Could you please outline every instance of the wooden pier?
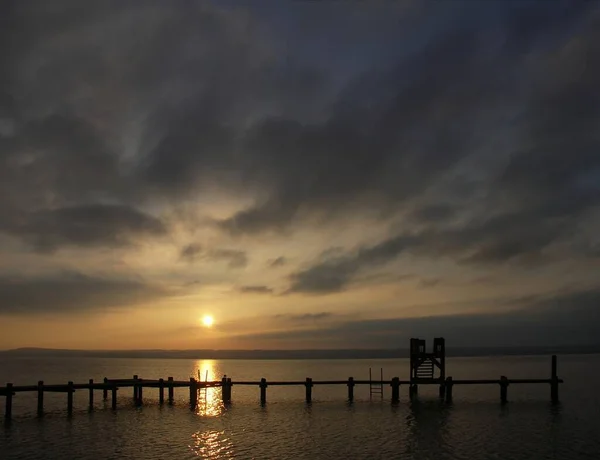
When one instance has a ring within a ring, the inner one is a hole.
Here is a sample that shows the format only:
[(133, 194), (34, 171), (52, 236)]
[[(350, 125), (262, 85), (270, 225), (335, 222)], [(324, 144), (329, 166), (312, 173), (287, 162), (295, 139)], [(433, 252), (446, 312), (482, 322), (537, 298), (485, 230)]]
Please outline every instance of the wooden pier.
[[(139, 407), (143, 404), (143, 389), (159, 389), (159, 404), (165, 404), (165, 388), (167, 392), (167, 404), (174, 404), (174, 389), (186, 387), (189, 391), (189, 403), (192, 410), (197, 409), (199, 389), (221, 387), (221, 399), (224, 404), (230, 404), (232, 400), (232, 387), (237, 386), (254, 386), (259, 388), (259, 402), (266, 405), (268, 387), (277, 386), (304, 386), (306, 403), (311, 403), (314, 386), (334, 385), (345, 386), (347, 390), (347, 402), (354, 402), (354, 386), (359, 385), (372, 385), (373, 380), (358, 380), (351, 377), (345, 380), (314, 380), (308, 376), (305, 380), (291, 381), (267, 381), (266, 377), (258, 381), (235, 381), (225, 376), (219, 381), (202, 381), (191, 378), (187, 380), (174, 380), (172, 376), (167, 379), (142, 379), (136, 375), (129, 379), (105, 379), (101, 382), (95, 382), (91, 379), (86, 383), (46, 384), (42, 381), (30, 386), (14, 386), (11, 382), (0, 388), (0, 396), (5, 396), (5, 421), (10, 421), (12, 417), (12, 401), (16, 394), (26, 392), (37, 392), (37, 415), (44, 416), (44, 394), (48, 392), (66, 393), (67, 414), (73, 415), (73, 393), (78, 390), (87, 390), (89, 397), (88, 410), (94, 410), (94, 391), (102, 391), (104, 401), (109, 400), (109, 392), (112, 411), (117, 409), (117, 395), (120, 389), (132, 388), (131, 401)], [(557, 356), (552, 355), (550, 379), (510, 379), (505, 376), (494, 379), (455, 379), (447, 377), (443, 380), (421, 379), (401, 380), (397, 377), (381, 382), (386, 386), (391, 387), (391, 404), (400, 403), (400, 387), (408, 386), (411, 399), (417, 395), (416, 384), (434, 384), (440, 386), (440, 398), (448, 402), (452, 401), (454, 385), (498, 385), (500, 392), (500, 401), (505, 404), (508, 400), (508, 386), (520, 384), (545, 384), (550, 386), (550, 399), (554, 404), (559, 402), (559, 385), (564, 381), (557, 376)]]

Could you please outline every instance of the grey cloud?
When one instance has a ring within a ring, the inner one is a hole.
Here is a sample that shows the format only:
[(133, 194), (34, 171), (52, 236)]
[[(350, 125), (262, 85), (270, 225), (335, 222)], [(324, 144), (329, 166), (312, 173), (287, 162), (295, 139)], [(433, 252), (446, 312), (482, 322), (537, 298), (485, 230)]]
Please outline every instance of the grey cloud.
[(247, 266), (248, 260), (246, 252), (238, 250), (228, 249), (214, 249), (207, 252), (206, 256), (209, 260), (220, 261), (224, 261), (228, 262), (229, 268), (237, 269), (238, 268), (243, 268)]
[[(417, 238), (401, 250), (382, 247), (389, 255), (364, 254), (344, 256), (293, 275), (292, 291), (331, 292), (341, 289), (364, 267), (384, 264), (413, 246), (422, 254), (438, 252), (468, 263), (498, 263), (539, 256), (554, 242), (570, 238), (598, 203), (598, 86), (598, 13), (594, 3), (534, 2), (523, 5), (484, 2), (466, 9), (449, 9), (441, 3), (407, 20), (405, 10), (378, 8), (385, 20), (379, 29), (361, 29), (361, 49), (374, 50), (358, 59), (352, 49), (338, 52), (339, 69), (318, 43), (341, 39), (351, 18), (331, 7), (325, 21), (321, 16), (309, 53), (290, 35), (285, 53), (274, 45), (281, 30), (270, 27), (252, 7), (228, 9), (190, 2), (94, 4), (84, 8), (77, 1), (65, 1), (48, 10), (35, 2), (11, 2), (2, 12), (0, 66), (9, 70), (0, 77), (0, 110), (15, 126), (15, 135), (0, 137), (0, 206), (5, 230), (18, 236), (35, 214), (40, 235), (56, 224), (54, 210), (117, 203), (137, 214), (158, 204), (174, 205), (215, 189), (231, 196), (261, 196), (255, 204), (216, 223), (224, 230), (235, 235), (295, 229), (293, 224), (370, 211), (386, 218), (413, 209), (412, 219), (395, 239)], [(135, 217), (122, 228), (107, 229), (112, 238), (74, 236), (81, 221), (66, 216), (62, 230), (50, 229), (52, 247), (73, 244), (120, 244), (134, 240), (136, 231), (156, 237), (163, 233), (152, 216)], [(444, 179), (463, 176), (466, 183), (480, 168), (490, 180), (473, 181), (461, 198), (433, 189)], [(288, 33), (298, 29), (296, 7), (306, 24), (315, 18), (306, 6), (296, 5), (281, 9)], [(497, 137), (515, 140), (496, 162), (491, 162)], [(247, 263), (241, 256), (212, 254), (241, 267)], [(411, 225), (420, 226), (422, 234), (411, 236)], [(38, 244), (32, 230), (21, 234)], [(399, 43), (383, 50), (381, 43)], [(458, 220), (462, 228), (447, 227)]]
[(346, 286), (363, 268), (383, 265), (393, 260), (406, 250), (419, 243), (419, 239), (411, 236), (400, 236), (371, 247), (363, 247), (353, 252), (323, 260), (303, 270), (297, 271), (291, 275), (291, 285), (287, 293), (304, 292), (318, 294), (337, 292), (343, 290)]
[(294, 314), (283, 314), (275, 315), (275, 319), (283, 320), (287, 322), (300, 323), (310, 321), (308, 322), (317, 321), (336, 317), (330, 312), (320, 312), (318, 313)]
[(184, 247), (180, 250), (180, 258), (187, 261), (191, 262), (195, 260), (202, 252), (202, 247), (198, 244), (194, 243), (190, 243)]
[(0, 314), (17, 315), (26, 315), (66, 313), (86, 314), (109, 308), (126, 307), (147, 303), (168, 295), (167, 291), (160, 287), (137, 280), (108, 278), (89, 276), (78, 273), (69, 272), (45, 277), (21, 277), (4, 275), (0, 277)]
[(254, 294), (271, 294), (273, 293), (273, 289), (267, 286), (263, 285), (254, 285), (250, 286), (242, 286), (238, 289), (241, 293)]
[(520, 308), (510, 312), (458, 315), (347, 321), (341, 318), (317, 328), (290, 330), (243, 336), (247, 340), (269, 341), (279, 348), (291, 343), (310, 343), (315, 346), (331, 344), (344, 348), (398, 348), (406, 345), (411, 337), (445, 337), (450, 347), (468, 347), (475, 346), (494, 347), (505, 346), (583, 345), (598, 344), (597, 330), (600, 326), (600, 314), (597, 307), (600, 300), (600, 292), (597, 288), (584, 291), (573, 291), (513, 300), (510, 304)]
[(76, 206), (40, 211), (23, 216), (22, 220), (15, 222), (6, 222), (0, 227), (13, 234), (17, 235), (32, 244), (37, 250), (44, 251), (52, 250), (64, 246), (122, 246), (131, 244), (141, 237), (162, 235), (166, 233), (166, 226), (158, 219), (128, 206), (91, 204), (90, 205)]
[(268, 261), (268, 266), (272, 268), (280, 267), (285, 265), (288, 262), (286, 258), (282, 256), (277, 257)]
[(439, 278), (427, 278), (419, 281), (419, 287), (423, 289), (431, 288), (436, 286), (442, 282), (443, 281)]

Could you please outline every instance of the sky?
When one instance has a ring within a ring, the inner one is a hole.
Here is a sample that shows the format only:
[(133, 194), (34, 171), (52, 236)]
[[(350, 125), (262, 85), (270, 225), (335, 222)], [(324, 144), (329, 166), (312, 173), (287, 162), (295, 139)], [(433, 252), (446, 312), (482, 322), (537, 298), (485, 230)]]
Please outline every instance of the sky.
[[(56, 1), (4, 0), (0, 5), (0, 349), (31, 347), (94, 349), (267, 349), (406, 348), (410, 337), (444, 336), (449, 346), (509, 346), (598, 344), (600, 319), (600, 6), (597, 2), (547, 1), (269, 1), (253, 2), (173, 0)], [(205, 314), (214, 317), (212, 328), (202, 325)]]

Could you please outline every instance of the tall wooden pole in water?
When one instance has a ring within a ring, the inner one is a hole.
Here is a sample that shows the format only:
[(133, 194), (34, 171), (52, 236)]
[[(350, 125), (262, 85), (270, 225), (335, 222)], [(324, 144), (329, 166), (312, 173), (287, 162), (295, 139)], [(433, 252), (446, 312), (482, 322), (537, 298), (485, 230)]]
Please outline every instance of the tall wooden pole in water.
[(198, 393), (197, 384), (196, 380), (192, 377), (190, 377), (190, 385), (189, 389), (190, 393), (190, 409), (195, 410), (197, 403)]
[(168, 377), (168, 401), (169, 405), (172, 405), (173, 404), (174, 394), (173, 381), (173, 377)]
[(506, 376), (501, 376), (500, 380), (501, 398), (501, 403), (504, 403), (503, 404), (507, 402), (507, 394), (508, 384), (509, 386), (508, 380)]
[(133, 375), (134, 384), (133, 387), (133, 396), (134, 404), (138, 404), (139, 395), (138, 394), (138, 375)]
[(305, 382), (306, 398), (306, 402), (311, 404), (312, 400), (312, 386), (313, 388), (312, 378), (307, 377)]
[(267, 382), (265, 378), (261, 378), (260, 387), (260, 400), (262, 405), (264, 405), (266, 402), (266, 396)]
[(557, 372), (557, 356), (552, 354), (551, 375), (551, 399), (552, 403), (558, 403), (559, 399), (559, 388)]
[(398, 403), (399, 401), (399, 394), (400, 382), (398, 377), (394, 377), (392, 380), (391, 384), (392, 390), (392, 394), (391, 399), (392, 403)]
[(94, 390), (93, 386), (94, 382), (93, 379), (89, 379), (89, 409), (91, 412), (94, 408)]
[(8, 423), (11, 419), (12, 409), (12, 399), (13, 393), (12, 389), (13, 385), (12, 383), (7, 383), (6, 386), (5, 408), (5, 418)]
[(164, 404), (164, 380), (165, 379), (161, 378), (159, 380), (159, 403), (160, 405)]
[(73, 386), (73, 382), (69, 380), (68, 384), (67, 393), (67, 407), (68, 415), (72, 415), (73, 407), (73, 395), (74, 391)]
[(348, 387), (348, 400), (349, 402), (353, 402), (354, 396), (354, 387), (355, 385), (353, 377), (349, 377), (347, 385)]
[(43, 381), (38, 381), (38, 394), (37, 415), (42, 417), (43, 413), (44, 391), (43, 387), (44, 385)]
[(108, 380), (106, 376), (103, 381), (104, 382), (103, 395), (103, 399), (105, 402), (108, 398), (108, 390), (107, 386), (108, 384)]

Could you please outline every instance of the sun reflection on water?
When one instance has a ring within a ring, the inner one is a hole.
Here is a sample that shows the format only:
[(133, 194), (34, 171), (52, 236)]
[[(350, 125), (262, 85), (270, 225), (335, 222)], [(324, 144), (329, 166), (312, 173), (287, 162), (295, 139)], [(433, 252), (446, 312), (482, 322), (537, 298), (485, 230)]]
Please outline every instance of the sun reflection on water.
[(209, 431), (197, 432), (192, 435), (193, 443), (190, 448), (194, 454), (201, 458), (233, 458), (233, 444), (230, 439), (226, 436), (224, 431), (219, 431), (207, 430)]
[[(222, 402), (221, 393), (221, 388), (200, 388), (198, 395), (198, 404), (196, 409), (196, 413), (201, 416), (215, 417), (223, 413), (225, 408)], [(220, 380), (222, 376), (217, 375), (216, 361), (212, 360), (200, 360), (196, 362), (195, 371), (195, 378), (202, 382), (208, 381), (208, 382)]]

